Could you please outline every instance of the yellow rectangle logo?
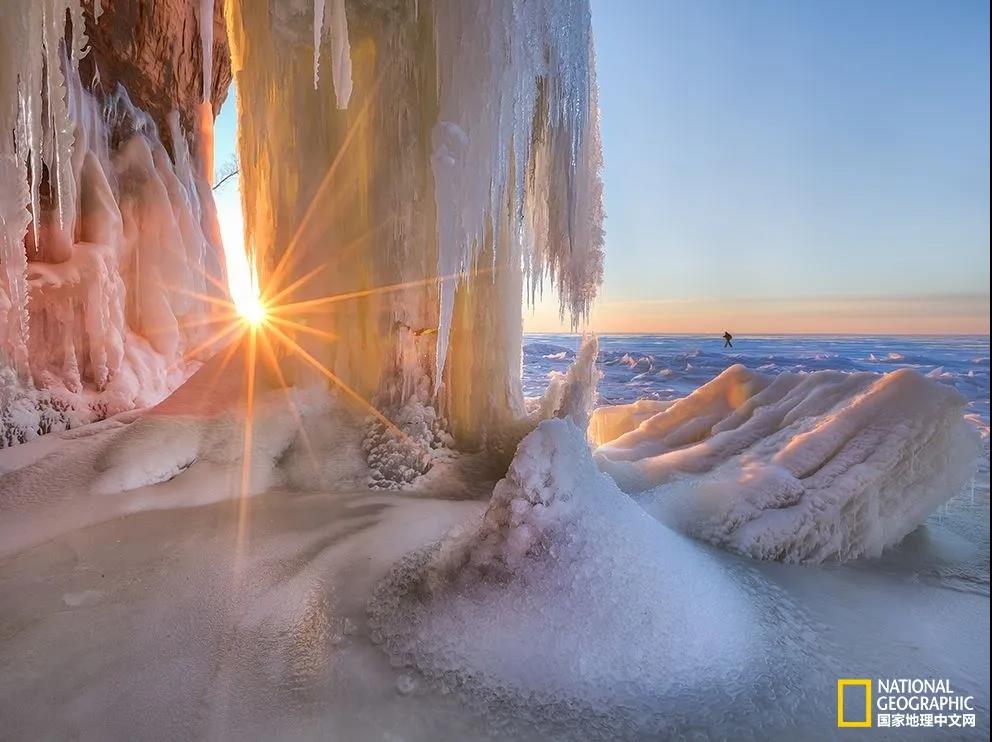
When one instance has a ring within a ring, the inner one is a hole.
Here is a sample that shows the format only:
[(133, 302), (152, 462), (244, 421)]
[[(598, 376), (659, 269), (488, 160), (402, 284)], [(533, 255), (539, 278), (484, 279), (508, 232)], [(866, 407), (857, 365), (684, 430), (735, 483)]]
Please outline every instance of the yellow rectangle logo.
[[(872, 679), (863, 679), (843, 678), (837, 680), (837, 726), (843, 728), (860, 727), (858, 728), (872, 727)], [(865, 701), (864, 714), (860, 719), (848, 720), (845, 714), (844, 693), (845, 688), (863, 686), (865, 690)]]

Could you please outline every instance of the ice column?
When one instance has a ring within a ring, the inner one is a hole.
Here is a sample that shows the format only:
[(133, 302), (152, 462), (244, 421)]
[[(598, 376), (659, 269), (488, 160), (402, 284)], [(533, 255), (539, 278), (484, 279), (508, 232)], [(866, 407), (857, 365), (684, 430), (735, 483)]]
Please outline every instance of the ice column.
[[(585, 317), (601, 278), (603, 247), (599, 133), (589, 5), (585, 0), (438, 0), (392, 5), (336, 0), (276, 4), (260, 0), (226, 0), (234, 70), (239, 89), (240, 157), (247, 240), (259, 259), (261, 283), (283, 286), (310, 274), (294, 301), (420, 282), (401, 291), (369, 294), (307, 314), (306, 323), (334, 335), (334, 340), (298, 337), (311, 354), (363, 395), (402, 404), (412, 398), (436, 407), (463, 442), (494, 443), (524, 418), (520, 379), (521, 304), (549, 278), (561, 295), (562, 311), (578, 323)], [(332, 58), (332, 85), (318, 78), (322, 45)]]

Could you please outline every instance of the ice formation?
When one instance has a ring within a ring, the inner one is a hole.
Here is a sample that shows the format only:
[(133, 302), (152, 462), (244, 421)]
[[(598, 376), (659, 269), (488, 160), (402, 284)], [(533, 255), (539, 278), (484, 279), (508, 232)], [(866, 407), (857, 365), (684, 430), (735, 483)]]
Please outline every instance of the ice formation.
[(433, 548), (414, 554), (378, 587), (371, 604), (372, 627), (391, 654), (447, 687), (494, 694), (500, 702), (524, 699), (531, 706), (556, 703), (607, 704), (631, 708), (690, 684), (705, 685), (714, 678), (743, 672), (749, 642), (761, 639), (744, 631), (722, 631), (723, 616), (732, 615), (744, 625), (755, 626), (742, 590), (718, 564), (688, 540), (651, 519), (594, 466), (582, 430), (569, 419), (545, 420), (522, 441), (507, 477), (499, 483), (484, 518), (462, 526)]
[[(431, 163), (436, 187), (439, 275), (466, 273), (478, 262), (489, 242), (528, 265), (534, 289), (547, 268), (557, 288), (563, 305), (575, 319), (585, 317), (602, 273), (602, 230), (601, 157), (589, 9), (586, 3), (549, 0), (510, 2), (493, 0), (467, 5), (456, 0), (441, 0), (435, 4), (434, 29), (438, 69), (438, 121), (431, 132), (432, 151)], [(442, 283), (436, 379), (440, 382), (455, 310), (455, 284)]]
[(0, 370), (4, 375), (0, 399), (0, 442), (8, 444), (159, 400), (188, 374), (185, 356), (203, 338), (212, 308), (200, 296), (219, 293), (220, 247), (208, 189), (192, 169), (184, 135), (172, 131), (173, 155), (167, 153), (150, 118), (132, 105), (122, 88), (98, 100), (82, 87), (77, 62), (87, 49), (81, 4), (65, 0), (23, 1), (6, 6), (0, 36), (0, 132), (0, 185)]
[(964, 399), (955, 391), (906, 368), (884, 375), (822, 371), (807, 374), (785, 373), (771, 378), (736, 364), (685, 398), (666, 405), (645, 420), (643, 403), (604, 410), (595, 455), (600, 466), (657, 518), (693, 536), (752, 557), (797, 562), (816, 562), (876, 556), (915, 529), (934, 510), (956, 494), (972, 475), (979, 448), (974, 429), (963, 419)]
[[(247, 242), (257, 259), (262, 290), (289, 291), (294, 302), (348, 294), (350, 299), (307, 313), (306, 324), (338, 338), (332, 343), (301, 335), (297, 340), (339, 378), (393, 416), (411, 402), (430, 407), (460, 443), (513, 449), (526, 414), (520, 386), (522, 302), (548, 274), (562, 297), (563, 309), (579, 320), (587, 311), (602, 273), (602, 216), (598, 117), (588, 2), (533, 0), (393, 4), (388, 8), (319, 1), (268, 5), (260, 2), (228, 3), (226, 14), (239, 99), (239, 155)], [(318, 74), (326, 54), (331, 57), (331, 85)]]
[[(715, 677), (742, 672), (749, 644), (758, 637), (720, 630), (721, 616), (731, 614), (753, 627), (743, 590), (711, 558), (686, 539), (654, 521), (594, 465), (584, 428), (597, 375), (581, 359), (560, 398), (575, 400), (541, 423), (521, 441), (506, 477), (497, 484), (485, 514), (453, 530), (437, 544), (408, 556), (377, 588), (370, 604), (371, 628), (397, 663), (408, 665), (446, 687), (493, 696), (500, 703), (526, 702), (531, 708), (562, 703), (593, 707), (603, 704), (633, 710), (689, 679), (703, 687)], [(596, 358), (596, 342), (587, 342), (578, 357)], [(636, 637), (652, 637), (649, 643), (639, 645)], [(649, 566), (655, 563), (667, 565), (661, 572)]]

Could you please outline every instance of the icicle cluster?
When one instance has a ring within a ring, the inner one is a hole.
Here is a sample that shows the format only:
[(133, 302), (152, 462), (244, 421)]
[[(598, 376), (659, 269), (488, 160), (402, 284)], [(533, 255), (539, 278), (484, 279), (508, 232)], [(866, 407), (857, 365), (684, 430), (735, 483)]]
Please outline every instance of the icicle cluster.
[[(73, 30), (69, 56), (72, 71), (86, 44), (82, 10), (80, 0), (23, 0), (5, 3), (0, 32), (0, 361), (5, 354), (23, 379), (27, 374), (27, 256), (24, 249), (24, 235), (33, 215), (40, 213), (44, 173), (48, 174), (47, 183), (60, 228), (64, 229), (73, 222), (74, 183), (71, 160), (73, 133), (69, 120), (69, 102), (66, 97), (65, 70), (60, 58), (68, 18)], [(35, 218), (34, 229), (36, 240), (39, 224)]]
[[(457, 0), (439, 0), (433, 5), (439, 93), (438, 121), (432, 133), (432, 163), (436, 192), (440, 276), (471, 272), (487, 240), (498, 246), (506, 241), (513, 252), (522, 256), (532, 298), (547, 271), (558, 290), (563, 314), (567, 312), (575, 323), (586, 316), (602, 276), (603, 248), (601, 162), (597, 98), (589, 5), (585, 0), (481, 0), (469, 4)], [(442, 284), (437, 365), (438, 379), (444, 366), (455, 300), (455, 284)]]
[(122, 87), (101, 103), (82, 88), (77, 62), (87, 49), (80, 3), (63, 0), (17, 0), (6, 4), (0, 31), (0, 387), (0, 437), (13, 442), (56, 427), (45, 409), (64, 411), (62, 426), (157, 401), (185, 377), (184, 354), (203, 338), (211, 306), (193, 295), (211, 294), (222, 273), (210, 191), (195, 173), (177, 115), (173, 116), (174, 165), (148, 115), (133, 106)]

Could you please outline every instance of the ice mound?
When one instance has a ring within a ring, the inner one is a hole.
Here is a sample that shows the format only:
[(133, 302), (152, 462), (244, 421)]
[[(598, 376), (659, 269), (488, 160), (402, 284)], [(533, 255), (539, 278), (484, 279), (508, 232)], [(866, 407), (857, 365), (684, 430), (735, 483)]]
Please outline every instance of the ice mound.
[[(761, 641), (761, 632), (743, 587), (726, 566), (720, 566), (710, 551), (653, 520), (594, 465), (584, 431), (568, 418), (545, 420), (522, 441), (505, 479), (498, 483), (486, 513), (434, 545), (407, 558), (377, 587), (370, 605), (371, 628), (398, 665), (408, 664), (443, 686), (528, 709), (624, 710), (631, 713), (656, 703), (659, 695), (679, 693), (691, 695), (720, 678), (731, 686), (746, 667), (750, 644)], [(728, 626), (725, 616), (734, 616), (734, 626)]]
[[(773, 379), (736, 364), (691, 394), (596, 449), (595, 459), (626, 491), (635, 493), (642, 506), (661, 520), (694, 537), (757, 558), (802, 563), (876, 556), (920, 525), (929, 513), (955, 495), (972, 476), (978, 451), (977, 435), (964, 419), (965, 400), (956, 391), (906, 368), (884, 375), (822, 371), (805, 374), (782, 373)], [(634, 404), (600, 415), (612, 417), (614, 428), (632, 427), (640, 409)]]

